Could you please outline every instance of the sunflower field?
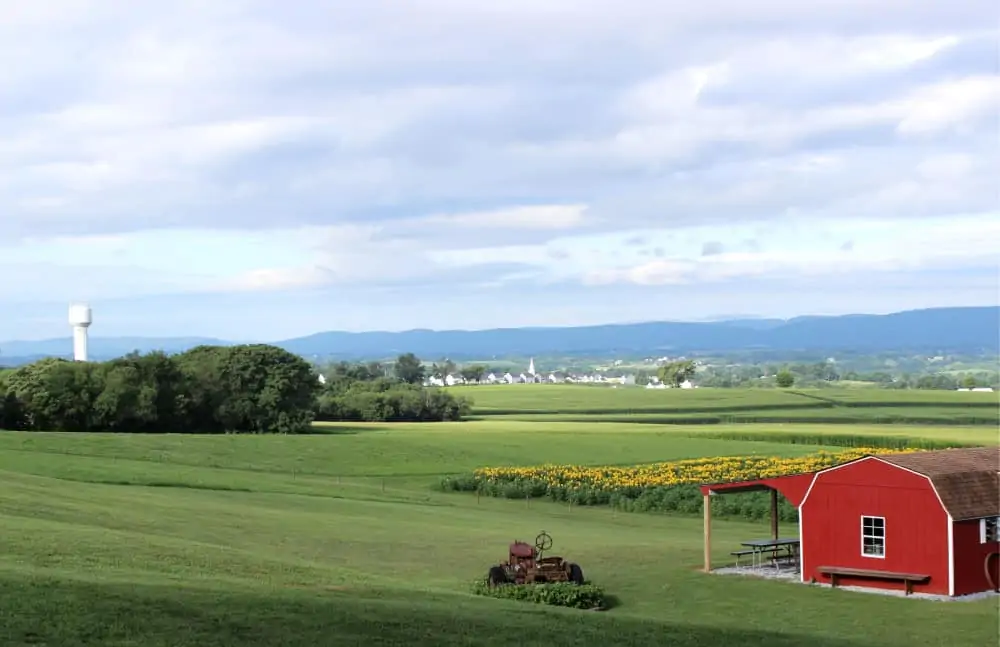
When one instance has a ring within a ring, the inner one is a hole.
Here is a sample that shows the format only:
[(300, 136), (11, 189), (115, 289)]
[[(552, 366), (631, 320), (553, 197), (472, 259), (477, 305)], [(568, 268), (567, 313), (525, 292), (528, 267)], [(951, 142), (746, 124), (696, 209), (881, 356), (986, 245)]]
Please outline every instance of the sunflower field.
[[(606, 505), (622, 511), (700, 513), (703, 503), (698, 484), (740, 481), (816, 471), (868, 455), (881, 455), (920, 451), (912, 449), (887, 449), (858, 447), (835, 452), (823, 452), (797, 457), (741, 456), (703, 458), (629, 466), (592, 466), (546, 465), (526, 467), (485, 467), (466, 475), (442, 478), (439, 488), (445, 491), (476, 492), (482, 495), (514, 499), (531, 499), (542, 498), (574, 505)], [(736, 516), (751, 519), (764, 519), (771, 513), (768, 493), (753, 492), (712, 498), (713, 513), (722, 516)], [(782, 499), (778, 510), (783, 521), (797, 520), (796, 509)]]

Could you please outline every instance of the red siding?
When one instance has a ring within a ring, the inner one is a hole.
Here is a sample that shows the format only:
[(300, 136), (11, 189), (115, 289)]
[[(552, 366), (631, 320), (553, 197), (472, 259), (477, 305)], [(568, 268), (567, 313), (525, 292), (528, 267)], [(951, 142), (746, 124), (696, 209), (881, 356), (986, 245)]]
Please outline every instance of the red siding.
[(763, 481), (783, 495), (791, 505), (798, 507), (801, 503), (814, 478), (814, 473), (793, 475), (779, 478), (767, 479)]
[[(802, 570), (804, 579), (828, 583), (830, 579), (815, 572), (819, 566), (828, 566), (926, 574), (932, 577), (927, 584), (914, 586), (915, 591), (948, 595), (949, 590), (948, 517), (928, 480), (924, 477), (874, 459), (865, 459), (818, 475), (800, 510), (802, 518)], [(861, 554), (861, 516), (885, 517), (885, 558), (866, 557)], [(843, 585), (901, 589), (903, 583), (874, 580), (840, 578)]]
[[(953, 534), (955, 563), (955, 595), (964, 595), (992, 590), (986, 575), (986, 558), (989, 554), (1000, 552), (1000, 542), (981, 543), (980, 524), (979, 520), (955, 522)], [(1000, 555), (991, 559), (989, 566), (993, 573), (995, 583), (1000, 585)]]

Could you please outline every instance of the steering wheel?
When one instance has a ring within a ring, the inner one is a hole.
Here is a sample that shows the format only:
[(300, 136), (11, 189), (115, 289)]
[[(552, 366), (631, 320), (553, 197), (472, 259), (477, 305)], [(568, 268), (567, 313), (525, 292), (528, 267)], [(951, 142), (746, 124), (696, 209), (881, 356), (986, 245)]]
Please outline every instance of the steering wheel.
[(535, 547), (540, 553), (546, 551), (552, 547), (553, 543), (553, 538), (544, 531), (535, 537)]

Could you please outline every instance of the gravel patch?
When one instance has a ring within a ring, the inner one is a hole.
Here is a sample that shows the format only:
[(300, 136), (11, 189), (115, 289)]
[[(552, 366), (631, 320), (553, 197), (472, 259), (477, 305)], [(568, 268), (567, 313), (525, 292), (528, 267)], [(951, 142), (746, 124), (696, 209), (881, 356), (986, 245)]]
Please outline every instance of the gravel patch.
[[(950, 602), (959, 602), (980, 600), (993, 598), (1000, 599), (1000, 594), (993, 592), (986, 592), (954, 597), (949, 596), (916, 592), (906, 597), (904, 590), (888, 589), (842, 585), (835, 588), (845, 591), (883, 595), (916, 599)], [(790, 582), (826, 588), (832, 588), (829, 584), (802, 582), (799, 573), (792, 569), (759, 568), (755, 569), (743, 567), (724, 567), (711, 570), (711, 574), (726, 575), (735, 575)]]

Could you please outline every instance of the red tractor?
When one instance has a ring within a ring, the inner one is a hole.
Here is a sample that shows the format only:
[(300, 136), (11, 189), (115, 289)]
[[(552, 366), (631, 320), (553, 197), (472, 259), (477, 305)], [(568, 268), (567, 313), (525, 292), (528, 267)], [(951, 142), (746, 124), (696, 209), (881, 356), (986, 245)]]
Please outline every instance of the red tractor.
[(534, 546), (523, 541), (515, 540), (509, 547), (509, 555), (507, 561), (490, 568), (486, 580), (491, 587), (506, 584), (527, 584), (557, 582), (571, 582), (575, 584), (583, 584), (585, 580), (582, 569), (578, 564), (565, 561), (561, 556), (543, 557), (544, 552), (552, 547), (553, 539), (543, 530), (535, 539)]

